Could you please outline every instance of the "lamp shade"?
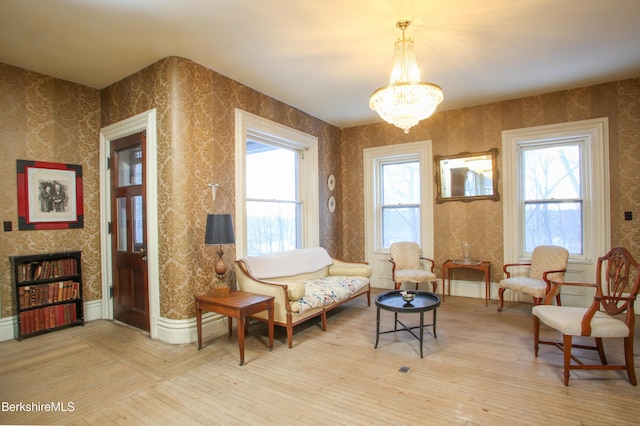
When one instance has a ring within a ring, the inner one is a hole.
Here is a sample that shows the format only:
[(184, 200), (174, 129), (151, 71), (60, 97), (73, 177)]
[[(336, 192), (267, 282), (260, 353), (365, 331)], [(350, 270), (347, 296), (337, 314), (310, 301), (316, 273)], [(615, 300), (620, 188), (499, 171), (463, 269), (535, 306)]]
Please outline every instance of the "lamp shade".
[(205, 236), (205, 244), (234, 244), (235, 242), (232, 220), (231, 214), (208, 214), (207, 218)]

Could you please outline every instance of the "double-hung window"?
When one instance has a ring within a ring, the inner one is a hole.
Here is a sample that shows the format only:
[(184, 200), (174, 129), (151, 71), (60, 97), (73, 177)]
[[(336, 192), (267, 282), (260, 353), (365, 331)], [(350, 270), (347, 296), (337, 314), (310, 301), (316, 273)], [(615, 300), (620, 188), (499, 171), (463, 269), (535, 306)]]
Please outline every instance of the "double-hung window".
[(396, 160), (392, 158), (378, 162), (379, 196), (379, 219), (380, 233), (381, 239), (378, 243), (381, 249), (388, 249), (393, 242), (402, 241), (410, 241), (420, 244), (420, 167), (419, 158), (413, 158)]
[(363, 151), (364, 160), (365, 248), (365, 257), (372, 269), (371, 284), (382, 288), (389, 287), (393, 288), (394, 284), (391, 279), (391, 265), (388, 261), (391, 243), (409, 240), (418, 244), (424, 256), (433, 258), (434, 243), (433, 234), (433, 167), (431, 141), (419, 141), (408, 143), (369, 148)]
[[(540, 245), (555, 245), (565, 247), (570, 253), (569, 264), (565, 277), (567, 281), (592, 282), (595, 278), (595, 260), (609, 249), (610, 233), (608, 151), (608, 120), (603, 118), (502, 131), (503, 160), (502, 167), (504, 202), (504, 263), (521, 263), (530, 259), (534, 248)], [(589, 297), (585, 294), (564, 294), (563, 304), (582, 303), (581, 297)]]
[(301, 235), (301, 230), (303, 222), (301, 215), (302, 207), (299, 190), (299, 162), (303, 155), (302, 151), (284, 148), (269, 144), (248, 140), (246, 146), (246, 210), (247, 232), (247, 255), (258, 255), (300, 248), (302, 240)]
[(313, 136), (249, 113), (236, 108), (235, 178), (236, 208), (235, 235), (237, 256), (258, 255), (319, 245), (318, 139)]
[(584, 177), (584, 141), (570, 139), (545, 143), (525, 144), (521, 145), (520, 157), (522, 174), (521, 182), (522, 186), (522, 212), (521, 216), (524, 238), (524, 253), (531, 253), (537, 245), (555, 245), (564, 247), (573, 255), (583, 256), (584, 252)]

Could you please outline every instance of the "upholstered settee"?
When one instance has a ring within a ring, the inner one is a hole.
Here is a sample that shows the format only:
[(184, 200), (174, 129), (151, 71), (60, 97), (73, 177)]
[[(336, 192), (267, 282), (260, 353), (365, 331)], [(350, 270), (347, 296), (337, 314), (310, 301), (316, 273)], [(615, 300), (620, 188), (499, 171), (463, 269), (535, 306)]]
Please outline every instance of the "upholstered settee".
[[(251, 256), (240, 259), (235, 262), (238, 290), (275, 297), (274, 325), (286, 327), (288, 344), (291, 349), (293, 342), (293, 327), (314, 317), (321, 316), (322, 328), (326, 332), (326, 314), (331, 309), (358, 296), (366, 294), (368, 307), (370, 304), (370, 283), (371, 269), (367, 263), (346, 262), (331, 258), (324, 248), (299, 249), (258, 256)], [(251, 317), (261, 321), (267, 321), (267, 312), (262, 312)]]

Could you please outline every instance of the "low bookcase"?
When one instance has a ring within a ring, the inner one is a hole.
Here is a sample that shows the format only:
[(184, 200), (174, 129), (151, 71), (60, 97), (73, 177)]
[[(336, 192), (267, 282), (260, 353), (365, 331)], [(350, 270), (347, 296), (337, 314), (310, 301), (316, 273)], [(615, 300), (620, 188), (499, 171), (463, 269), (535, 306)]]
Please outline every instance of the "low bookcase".
[(16, 311), (17, 317), (14, 336), (18, 340), (67, 327), (84, 324), (82, 288), (81, 259), (81, 251), (18, 256), (10, 256), (15, 286)]

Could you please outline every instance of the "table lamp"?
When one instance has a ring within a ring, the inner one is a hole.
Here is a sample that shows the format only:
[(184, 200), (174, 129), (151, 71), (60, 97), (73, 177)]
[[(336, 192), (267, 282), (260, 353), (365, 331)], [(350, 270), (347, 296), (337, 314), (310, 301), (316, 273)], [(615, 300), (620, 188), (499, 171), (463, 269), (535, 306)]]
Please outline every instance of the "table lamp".
[(222, 244), (234, 244), (235, 242), (231, 214), (208, 214), (207, 218), (205, 236), (205, 244), (210, 245), (219, 244), (219, 249), (218, 254), (219, 258), (215, 266), (215, 272), (218, 279), (213, 289), (214, 296), (225, 296), (229, 294), (230, 290), (229, 286), (224, 281), (224, 275), (227, 271), (227, 267), (223, 260), (224, 251), (222, 249)]

